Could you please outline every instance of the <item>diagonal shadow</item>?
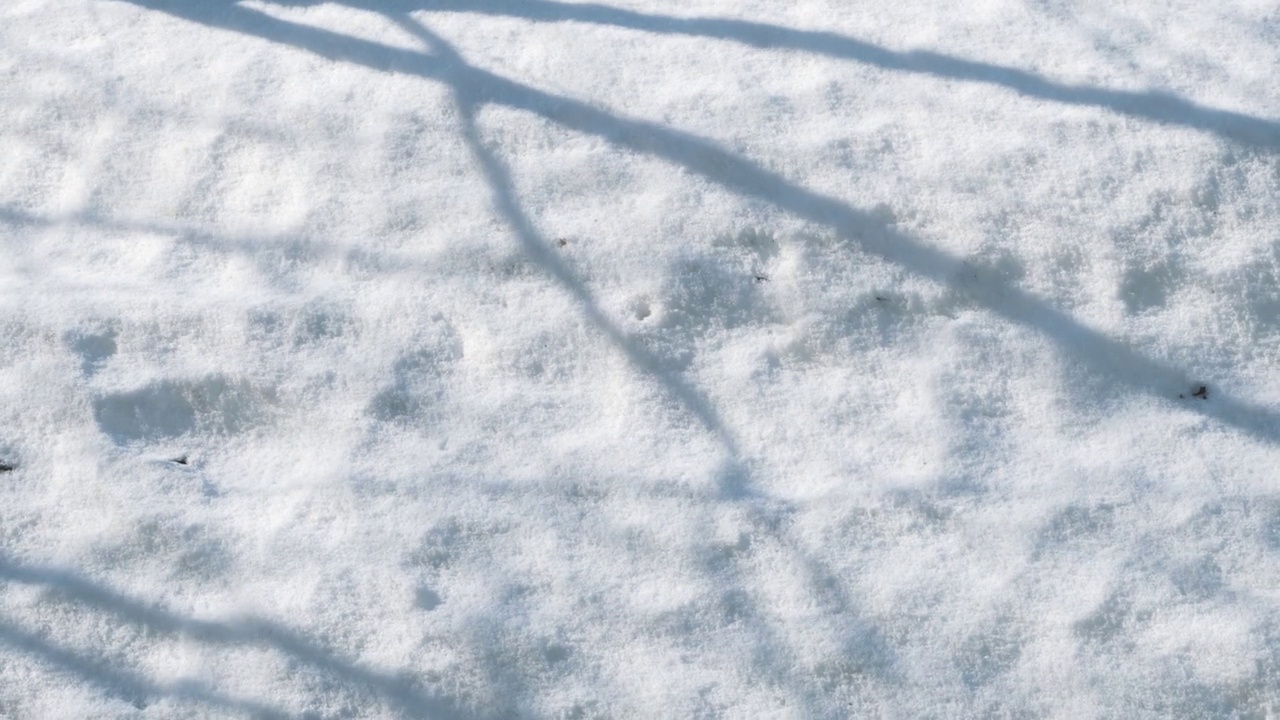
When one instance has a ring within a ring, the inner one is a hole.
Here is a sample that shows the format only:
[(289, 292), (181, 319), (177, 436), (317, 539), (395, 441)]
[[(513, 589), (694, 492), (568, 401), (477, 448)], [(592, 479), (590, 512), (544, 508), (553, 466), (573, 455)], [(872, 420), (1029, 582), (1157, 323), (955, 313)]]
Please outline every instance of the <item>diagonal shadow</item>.
[[(444, 700), (422, 694), (410, 681), (365, 668), (336, 656), (285, 626), (254, 618), (247, 618), (232, 622), (216, 622), (184, 617), (157, 605), (149, 604), (127, 596), (68, 571), (17, 564), (0, 554), (0, 580), (29, 585), (43, 585), (78, 602), (113, 614), (125, 621), (160, 635), (181, 636), (216, 645), (256, 647), (275, 650), (295, 661), (326, 673), (349, 686), (372, 694), (409, 717), (422, 718), (460, 717)], [(144, 679), (81, 657), (51, 645), (14, 627), (0, 623), (0, 640), (73, 671), (100, 685), (108, 684), (142, 698), (167, 692), (211, 704), (241, 706), (245, 710), (277, 711), (261, 706), (223, 699), (209, 691), (197, 688), (164, 688)]]
[[(189, 242), (215, 247), (230, 246), (247, 253), (260, 249), (271, 242), (284, 243), (296, 241), (296, 236), (285, 234), (264, 236), (228, 235), (218, 234), (195, 226), (169, 222), (145, 222), (122, 220), (90, 212), (75, 212), (57, 216), (40, 215), (10, 203), (0, 203), (0, 224), (18, 228), (34, 227), (43, 228), (65, 225), (92, 227), (109, 231), (174, 236)], [(338, 248), (326, 245), (319, 248), (328, 253), (337, 252)]]
[(118, 219), (92, 212), (79, 211), (55, 216), (38, 215), (11, 204), (0, 203), (0, 228), (7, 226), (15, 228), (48, 228), (62, 226), (77, 226), (118, 233), (138, 233), (171, 237), (187, 245), (207, 248), (218, 253), (239, 252), (255, 264), (264, 277), (277, 286), (289, 287), (279, 274), (278, 260), (306, 254), (320, 256), (340, 256), (346, 248), (296, 234), (288, 233), (259, 236), (217, 233), (194, 225), (174, 222), (150, 222)]
[[(401, 10), (444, 11), (524, 19), (536, 22), (572, 22), (602, 25), (647, 32), (731, 41), (756, 48), (789, 50), (862, 63), (887, 70), (1002, 87), (1027, 97), (1069, 105), (1094, 107), (1164, 125), (1184, 127), (1212, 134), (1236, 143), (1272, 150), (1280, 149), (1280, 121), (1204, 106), (1165, 91), (1125, 91), (1056, 82), (1027, 71), (996, 64), (969, 60), (930, 51), (896, 51), (832, 32), (794, 29), (760, 22), (714, 17), (678, 17), (641, 12), (595, 3), (581, 3), (553, 0), (341, 0), (345, 4), (376, 11), (392, 6)], [(316, 0), (285, 0), (286, 4), (316, 4)]]
[[(835, 198), (806, 189), (705, 138), (646, 121), (623, 118), (574, 99), (542, 91), (469, 64), (457, 56), (428, 55), (285, 20), (226, 0), (219, 3), (175, 0), (123, 0), (191, 21), (295, 47), (330, 60), (348, 62), (379, 71), (411, 75), (444, 83), (459, 90), (475, 104), (493, 104), (526, 111), (572, 130), (599, 137), (619, 147), (662, 159), (743, 196), (766, 202), (803, 220), (828, 227), (841, 237), (856, 239), (860, 249), (934, 281), (949, 284), (964, 267), (959, 258), (928, 245)], [(970, 287), (971, 299), (1008, 321), (1033, 329), (1055, 342), (1060, 352), (1086, 367), (1135, 390), (1168, 400), (1186, 389), (1190, 379), (1176, 368), (1145, 356), (1087, 326), (1035, 296), (988, 273)], [(1184, 406), (1265, 441), (1280, 440), (1280, 413), (1219, 392), (1210, 401), (1190, 402)], [(707, 422), (695, 404), (689, 411)], [(511, 191), (496, 189), (498, 196)]]
[(158, 684), (142, 676), (121, 668), (115, 664), (79, 654), (50, 642), (42, 637), (0, 620), (0, 645), (6, 645), (16, 651), (33, 657), (62, 672), (77, 676), (111, 694), (120, 696), (136, 707), (143, 708), (151, 699), (167, 697), (182, 701), (192, 702), (258, 718), (283, 719), (295, 716), (278, 709), (251, 701), (235, 699), (221, 695), (194, 681), (165, 685)]

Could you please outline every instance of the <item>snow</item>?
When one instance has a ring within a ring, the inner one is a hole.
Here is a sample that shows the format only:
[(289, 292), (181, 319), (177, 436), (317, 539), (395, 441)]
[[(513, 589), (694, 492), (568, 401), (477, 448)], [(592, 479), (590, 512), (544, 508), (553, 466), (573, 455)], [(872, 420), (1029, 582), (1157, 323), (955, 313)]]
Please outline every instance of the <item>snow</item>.
[(1280, 710), (1280, 130), (1280, 16), (1273, 2), (923, 2), (569, 0), (12, 0), (0, 6), (0, 458), (0, 717), (1137, 717), (1271, 717)]

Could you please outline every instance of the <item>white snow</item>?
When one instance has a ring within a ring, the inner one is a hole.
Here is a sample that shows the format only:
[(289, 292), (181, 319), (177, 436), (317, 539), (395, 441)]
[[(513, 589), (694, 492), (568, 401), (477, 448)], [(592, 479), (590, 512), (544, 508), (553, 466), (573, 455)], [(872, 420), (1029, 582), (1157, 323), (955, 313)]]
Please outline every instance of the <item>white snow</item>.
[(0, 458), (0, 709), (0, 718), (341, 717), (1274, 717), (1280, 712), (1280, 12), (1271, 0), (891, 2), (605, 0), (11, 0), (0, 5)]

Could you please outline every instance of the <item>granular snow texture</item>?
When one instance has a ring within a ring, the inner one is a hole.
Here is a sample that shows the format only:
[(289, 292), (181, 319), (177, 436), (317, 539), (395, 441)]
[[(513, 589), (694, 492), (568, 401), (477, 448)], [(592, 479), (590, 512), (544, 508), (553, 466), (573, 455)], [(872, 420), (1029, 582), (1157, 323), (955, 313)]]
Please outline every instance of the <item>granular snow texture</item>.
[(0, 717), (11, 718), (415, 718), (1274, 717), (1280, 714), (1280, 10), (1273, 0), (969, 0), (965, 2), (571, 0), (6, 0), (0, 8)]

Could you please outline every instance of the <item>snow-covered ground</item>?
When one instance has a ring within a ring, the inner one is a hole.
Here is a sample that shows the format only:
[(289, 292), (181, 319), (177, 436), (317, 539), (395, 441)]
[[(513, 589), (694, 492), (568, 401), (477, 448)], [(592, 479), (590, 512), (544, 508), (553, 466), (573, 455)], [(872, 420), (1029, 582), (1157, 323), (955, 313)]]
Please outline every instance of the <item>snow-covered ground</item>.
[(4, 0), (0, 15), (0, 718), (341, 717), (423, 718), (1280, 717), (1280, 8), (1274, 0), (1006, 0), (855, 2), (840, 0), (333, 0)]

